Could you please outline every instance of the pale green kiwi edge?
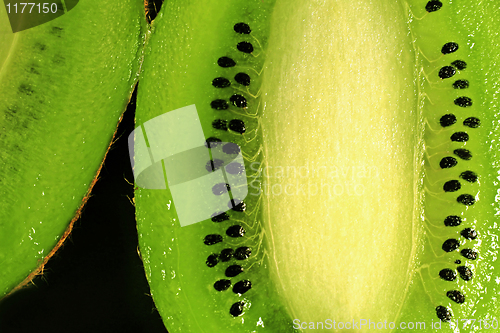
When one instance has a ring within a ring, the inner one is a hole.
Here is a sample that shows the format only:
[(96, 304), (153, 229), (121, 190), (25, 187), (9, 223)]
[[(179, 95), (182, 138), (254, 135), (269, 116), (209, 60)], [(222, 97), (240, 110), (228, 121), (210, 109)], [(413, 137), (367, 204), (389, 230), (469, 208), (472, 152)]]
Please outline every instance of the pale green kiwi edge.
[(137, 81), (146, 29), (143, 2), (135, 0), (125, 1), (118, 5), (89, 0), (84, 0), (66, 14), (45, 24), (13, 34), (10, 29), (5, 7), (0, 4), (0, 39), (2, 46), (0, 53), (0, 168), (0, 226), (0, 296), (4, 296), (13, 288), (27, 278), (45, 262), (56, 244), (68, 235), (63, 234), (71, 221), (75, 221), (93, 183), (120, 119)]

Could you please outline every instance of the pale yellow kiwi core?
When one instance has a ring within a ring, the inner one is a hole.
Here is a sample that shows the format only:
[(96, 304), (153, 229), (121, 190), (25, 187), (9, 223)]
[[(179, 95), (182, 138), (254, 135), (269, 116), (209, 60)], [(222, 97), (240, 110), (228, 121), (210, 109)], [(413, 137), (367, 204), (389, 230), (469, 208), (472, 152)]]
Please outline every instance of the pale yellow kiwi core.
[(262, 121), (265, 154), (263, 180), (264, 218), (273, 278), (294, 319), (306, 322), (324, 321), (328, 319), (345, 322), (354, 320), (391, 321), (396, 319), (412, 274), (412, 262), (415, 251), (415, 227), (420, 215), (419, 164), (419, 127), (421, 122), (417, 106), (415, 76), (415, 54), (413, 50), (403, 4), (387, 0), (345, 1), (288, 1), (279, 1), (273, 15), (266, 64), (263, 73), (263, 98)]

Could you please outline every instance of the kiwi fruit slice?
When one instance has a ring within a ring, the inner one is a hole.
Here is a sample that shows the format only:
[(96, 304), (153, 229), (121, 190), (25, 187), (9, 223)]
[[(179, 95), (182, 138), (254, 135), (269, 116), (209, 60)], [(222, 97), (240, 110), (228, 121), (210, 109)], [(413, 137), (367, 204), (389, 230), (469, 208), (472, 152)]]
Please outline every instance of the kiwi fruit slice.
[[(499, 72), (497, 47), (500, 43), (494, 27), (499, 22), (498, 5), (490, 3), (423, 1), (254, 1), (223, 3), (207, 1), (167, 1), (152, 24), (152, 36), (147, 43), (136, 112), (135, 151), (151, 152), (163, 189), (137, 185), (135, 197), (140, 249), (152, 295), (169, 332), (237, 332), (319, 330), (418, 329), (422, 331), (490, 330), (497, 325), (499, 269), (496, 261), (498, 242), (498, 124), (496, 106)], [(198, 165), (178, 164), (179, 169), (206, 168), (209, 173), (246, 174), (249, 194), (238, 198), (240, 188), (223, 181), (197, 191), (207, 193), (204, 200), (194, 190), (191, 197), (176, 202), (169, 161), (153, 154), (159, 149), (177, 149), (198, 133), (184, 132), (178, 110), (199, 124), (206, 142), (198, 142), (201, 156), (209, 156)], [(213, 197), (229, 198), (226, 210), (214, 210), (212, 215), (197, 223), (181, 225), (185, 207), (197, 212), (211, 207)], [(161, 131), (178, 134), (166, 142), (157, 140)], [(241, 152), (244, 165), (230, 161)], [(227, 161), (213, 157), (222, 152), (229, 156)], [(153, 123), (158, 121), (157, 132), (150, 132)]]
[(24, 280), (24, 284), (43, 270), (43, 265), (61, 245), (81, 211), (93, 185), (120, 118), (127, 104), (138, 77), (146, 27), (142, 1), (128, 0), (116, 4), (85, 0), (54, 20), (20, 32), (12, 33), (4, 4), (0, 5), (0, 41), (2, 46), (0, 54), (0, 148), (0, 260), (2, 267), (0, 274), (0, 296), (3, 296)]

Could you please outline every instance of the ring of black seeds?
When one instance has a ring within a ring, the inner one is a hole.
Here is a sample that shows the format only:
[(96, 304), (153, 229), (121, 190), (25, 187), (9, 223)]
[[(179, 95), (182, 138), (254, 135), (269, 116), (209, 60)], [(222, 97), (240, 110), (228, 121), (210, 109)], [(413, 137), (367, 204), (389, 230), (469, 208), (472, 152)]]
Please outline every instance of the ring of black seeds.
[(212, 172), (216, 170), (217, 170), (224, 165), (224, 163), (223, 161), (218, 159), (214, 159), (207, 162), (205, 167), (207, 171)]
[(465, 132), (457, 132), (453, 133), (451, 137), (450, 136), (451, 141), (458, 142), (467, 142), (469, 139), (469, 135)]
[(465, 297), (460, 291), (454, 290), (452, 291), (448, 291), (446, 295), (452, 300), (457, 303), (460, 304), (464, 303), (465, 301)]
[(246, 210), (246, 206), (245, 202), (237, 199), (233, 199), (228, 203), (228, 207), (233, 210), (238, 212), (242, 212)]
[(460, 225), (461, 223), (462, 222), (460, 217), (455, 215), (449, 215), (451, 216), (447, 216), (444, 221), (445, 226), (455, 227), (456, 226)]
[(445, 252), (451, 252), (459, 248), (459, 241), (456, 239), (448, 239), (443, 243), (442, 248)]
[(437, 306), (436, 309), (436, 313), (438, 318), (443, 321), (450, 321), (452, 317), (452, 313), (451, 312), (448, 308), (441, 306)]
[(223, 279), (216, 281), (214, 284), (214, 289), (216, 289), (218, 291), (224, 291), (228, 289), (231, 285), (231, 281), (227, 279)]
[(237, 302), (232, 305), (229, 312), (234, 317), (240, 316), (243, 312), (244, 304), (246, 303), (239, 301), (241, 302)]
[(217, 119), (212, 122), (212, 127), (216, 129), (221, 130), (227, 131), (227, 120)]
[(233, 28), (234, 28), (234, 31), (240, 34), (250, 34), (251, 32), (251, 30), (248, 24), (241, 22), (240, 23), (236, 23)]
[(230, 185), (225, 183), (217, 183), (219, 184), (215, 184), (212, 188), (212, 193), (215, 195), (221, 195), (228, 192), (230, 189)]
[(453, 270), (446, 268), (447, 269), (443, 269), (439, 272), (439, 276), (443, 279), (447, 281), (453, 281), (456, 279), (457, 275)]
[(457, 161), (454, 157), (446, 157), (440, 160), (440, 166), (442, 169), (449, 168), (456, 166), (458, 162)]
[(456, 123), (457, 119), (455, 115), (453, 114), (444, 114), (440, 119), (440, 123), (442, 127), (447, 127), (452, 125)]
[(227, 79), (223, 77), (218, 77), (214, 79), (213, 78), (212, 84), (214, 87), (219, 88), (225, 88), (230, 86), (230, 81)]
[(435, 0), (432, 0), (427, 3), (425, 7), (426, 11), (430, 13), (430, 12), (434, 12), (438, 10), (442, 7), (443, 4), (439, 1)]
[(446, 182), (443, 186), (443, 190), (446, 192), (453, 192), (458, 191), (461, 187), (461, 185), (459, 181), (455, 180), (453, 180)]
[(225, 100), (221, 99), (215, 99), (217, 100), (213, 100), (210, 105), (211, 105), (211, 108), (217, 110), (226, 110), (229, 108), (229, 104)]
[(470, 151), (466, 149), (456, 149), (455, 151), (454, 149), (454, 154), (461, 158), (461, 159), (466, 160), (470, 160), (472, 157), (472, 155)]
[(245, 53), (249, 54), (253, 52), (254, 50), (253, 46), (251, 43), (244, 41), (237, 44), (237, 49), (242, 52)]
[(471, 171), (465, 171), (460, 174), (460, 178), (461, 178), (471, 183), (473, 183), (477, 181), (477, 174)]
[(466, 69), (467, 65), (465, 61), (460, 60), (456, 60), (451, 63), (451, 65), (452, 65), (459, 70), (463, 70)]
[(213, 214), (212, 213), (211, 219), (212, 221), (217, 223), (222, 222), (228, 220), (229, 220), (229, 216), (227, 213), (223, 212), (218, 212)]
[(226, 168), (225, 168), (228, 173), (234, 175), (242, 174), (244, 170), (244, 166), (240, 164), (235, 162), (236, 163), (231, 163), (226, 166)]
[(225, 275), (228, 277), (234, 277), (238, 275), (243, 272), (243, 268), (239, 265), (230, 265), (225, 271)]
[(233, 225), (226, 230), (226, 234), (230, 237), (235, 238), (242, 237), (244, 236), (246, 231), (245, 230), (242, 226), (238, 225)]
[(472, 102), (471, 98), (464, 96), (460, 97), (458, 97), (458, 98), (454, 100), (454, 104), (460, 107), (468, 107), (472, 106)]
[(459, 46), (457, 43), (453, 42), (449, 42), (445, 44), (444, 44), (441, 50), (441, 53), (444, 54), (449, 54), (457, 51), (459, 47)]
[(224, 57), (220, 57), (217, 62), (219, 66), (225, 68), (234, 67), (236, 64), (236, 62), (232, 59), (228, 57), (222, 56)]
[(240, 84), (245, 86), (249, 86), (251, 81), (251, 79), (249, 75), (245, 73), (239, 72), (241, 73), (236, 74), (234, 78), (236, 82)]
[(244, 260), (248, 259), (251, 255), (251, 249), (248, 247), (243, 246), (245, 247), (240, 247), (235, 250), (234, 257), (238, 260)]
[(460, 276), (464, 281), (468, 281), (472, 279), (473, 278), (473, 274), (470, 268), (469, 268), (465, 266), (460, 266), (458, 267), (457, 268), (458, 273), (459, 271)]
[(230, 98), (230, 102), (235, 106), (239, 108), (246, 108), (247, 106), (247, 101), (245, 97), (239, 94), (233, 94)]
[(208, 148), (213, 148), (217, 146), (221, 141), (222, 140), (214, 137), (209, 137), (206, 141), (205, 146)]
[(222, 149), (224, 153), (232, 155), (240, 153), (240, 146), (235, 143), (230, 143), (232, 142), (225, 144)]
[(468, 228), (466, 228), (461, 231), (461, 235), (465, 238), (471, 240), (473, 240), (477, 238), (477, 233), (474, 229)]
[(469, 88), (469, 81), (467, 80), (458, 80), (454, 82), (452, 86), (453, 86), (454, 89), (465, 89)]
[(252, 286), (251, 281), (247, 280), (243, 280), (238, 282), (233, 286), (233, 289), (232, 289), (234, 293), (240, 294), (240, 295), (245, 293), (252, 288)]
[(466, 119), (465, 119), (463, 123), (463, 125), (471, 128), (476, 128), (480, 126), (480, 120), (478, 118), (474, 117), (470, 117)]
[(217, 234), (210, 234), (206, 236), (205, 236), (204, 240), (204, 244), (209, 245), (213, 245), (222, 242), (223, 239), (221, 235)]
[(209, 255), (206, 261), (206, 263), (208, 267), (212, 267), (216, 266), (219, 261), (218, 256), (217, 254), (213, 254)]
[(461, 255), (466, 258), (470, 260), (476, 260), (477, 258), (477, 252), (474, 251), (470, 249), (465, 249), (461, 250)]
[(230, 248), (229, 248), (221, 250), (220, 259), (222, 262), (226, 262), (230, 260), (232, 258), (234, 251), (234, 250)]
[(236, 132), (240, 134), (244, 134), (246, 131), (245, 123), (241, 120), (237, 119), (234, 119), (229, 122), (228, 128), (232, 131)]
[(467, 206), (470, 206), (474, 204), (475, 203), (475, 199), (472, 195), (468, 194), (463, 194), (458, 197), (457, 198), (457, 202), (463, 204)]
[(438, 75), (441, 79), (445, 79), (450, 78), (455, 75), (456, 71), (454, 67), (450, 66), (443, 66), (439, 71)]
[(461, 260), (457, 259), (456, 261), (455, 259), (455, 264), (461, 264)]

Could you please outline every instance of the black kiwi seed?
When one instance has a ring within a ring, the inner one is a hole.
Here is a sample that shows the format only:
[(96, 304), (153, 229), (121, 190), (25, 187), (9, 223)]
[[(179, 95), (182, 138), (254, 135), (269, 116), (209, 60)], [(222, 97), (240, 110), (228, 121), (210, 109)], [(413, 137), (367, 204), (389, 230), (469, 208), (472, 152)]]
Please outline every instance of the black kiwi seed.
[(461, 251), (461, 255), (470, 260), (475, 260), (477, 257), (477, 252), (474, 251), (470, 249), (464, 249), (462, 250)]
[(225, 68), (234, 67), (236, 64), (236, 62), (232, 59), (228, 57), (222, 56), (224, 57), (220, 57), (217, 62), (219, 66)]
[(236, 23), (234, 26), (234, 31), (240, 34), (250, 34), (251, 32), (251, 30), (248, 24), (241, 22), (240, 23)]
[(211, 108), (217, 110), (225, 110), (229, 108), (229, 104), (225, 100), (221, 99), (215, 99), (217, 100), (213, 100), (210, 105), (211, 105)]
[(208, 148), (213, 148), (217, 146), (221, 141), (222, 140), (214, 137), (209, 137), (206, 141), (205, 146)]
[(459, 248), (459, 241), (455, 239), (448, 239), (443, 243), (442, 248), (445, 252), (451, 252)]
[(245, 73), (239, 72), (241, 73), (236, 74), (234, 78), (236, 82), (240, 84), (245, 86), (249, 86), (251, 80), (249, 75)]
[(466, 228), (461, 231), (461, 235), (465, 238), (471, 240), (473, 240), (477, 238), (477, 233), (474, 229), (468, 228)]
[(249, 54), (253, 52), (254, 50), (253, 46), (251, 43), (244, 41), (237, 44), (237, 49), (242, 52), (245, 53)]
[(426, 11), (430, 13), (430, 12), (434, 12), (438, 10), (442, 7), (443, 4), (439, 1), (433, 0), (428, 2), (425, 7)]
[(463, 204), (467, 206), (470, 206), (474, 204), (475, 203), (475, 199), (472, 195), (468, 194), (463, 194), (458, 197), (457, 198), (457, 202)]
[(240, 146), (234, 143), (228, 143), (224, 145), (222, 149), (224, 153), (234, 155), (234, 154), (238, 154), (240, 151)]
[(238, 282), (233, 286), (233, 292), (239, 294), (243, 294), (245, 293), (252, 288), (252, 286), (251, 281), (247, 280), (243, 280)]
[(463, 125), (471, 128), (476, 128), (480, 126), (480, 120), (478, 118), (474, 117), (470, 117), (466, 119), (465, 119), (463, 123)]
[(457, 51), (459, 47), (459, 46), (457, 43), (453, 42), (449, 42), (445, 44), (444, 44), (441, 50), (442, 53), (445, 54), (449, 54)]
[(472, 280), (473, 274), (471, 270), (471, 269), (465, 266), (458, 266), (457, 269), (459, 273), (461, 278), (466, 281)]
[(246, 246), (237, 248), (234, 254), (234, 257), (238, 260), (244, 260), (248, 259), (251, 255), (251, 249), (248, 247), (244, 247)]
[(438, 75), (441, 79), (446, 79), (452, 77), (456, 72), (455, 68), (454, 68), (451, 66), (445, 66), (441, 68)]
[(452, 125), (456, 123), (457, 119), (455, 115), (453, 114), (444, 114), (440, 119), (440, 123), (442, 127), (447, 127)]
[(450, 226), (452, 227), (457, 226), (461, 224), (461, 219), (459, 216), (453, 215), (449, 215), (451, 216), (447, 216), (444, 221), (445, 226)]
[(212, 122), (212, 127), (216, 129), (221, 130), (227, 131), (227, 120), (217, 119)]
[(216, 281), (214, 284), (214, 288), (218, 291), (224, 291), (228, 289), (231, 285), (231, 281), (227, 279), (223, 279)]
[(451, 63), (451, 65), (452, 65), (459, 70), (463, 70), (466, 69), (467, 65), (465, 61), (460, 60), (456, 60)]
[(218, 77), (214, 79), (213, 78), (212, 84), (214, 87), (219, 88), (225, 88), (230, 86), (230, 81), (227, 79), (223, 77)]
[(470, 171), (465, 171), (460, 174), (460, 178), (461, 178), (469, 182), (473, 183), (477, 181), (477, 176), (474, 172)]
[(230, 99), (231, 103), (235, 106), (241, 108), (246, 108), (247, 106), (247, 101), (245, 97), (239, 94), (235, 94), (230, 97)]
[(210, 234), (206, 236), (205, 235), (204, 242), (207, 245), (212, 245), (216, 244), (220, 242), (222, 242), (223, 239), (221, 235), (215, 234)]
[(235, 175), (242, 174), (244, 170), (244, 168), (241, 164), (234, 162), (236, 163), (231, 163), (226, 166), (226, 171), (230, 174)]
[(467, 89), (469, 86), (469, 81), (467, 80), (458, 80), (454, 82), (452, 86), (453, 86), (454, 89)]
[(244, 212), (246, 209), (246, 205), (244, 201), (241, 201), (237, 199), (233, 199), (228, 203), (228, 207), (233, 210), (239, 212)]
[(466, 160), (470, 160), (472, 157), (472, 155), (470, 151), (466, 149), (456, 149), (455, 151), (454, 149), (454, 154), (461, 158), (461, 159)]
[(446, 268), (447, 269), (443, 269), (439, 272), (439, 276), (443, 279), (447, 281), (453, 281), (456, 279), (457, 275), (453, 270)]
[(224, 163), (223, 161), (218, 159), (214, 159), (207, 162), (205, 168), (208, 170), (206, 171), (212, 172), (216, 170), (217, 170), (224, 165)]
[(223, 193), (227, 193), (230, 189), (230, 185), (226, 183), (217, 183), (219, 184), (215, 184), (212, 188), (212, 192), (216, 195), (222, 195)]
[(229, 312), (234, 317), (240, 316), (243, 312), (243, 310), (245, 303), (241, 301), (239, 302), (237, 302), (232, 305)]
[(244, 134), (246, 131), (245, 123), (241, 120), (237, 119), (234, 119), (230, 121), (228, 127), (229, 129), (240, 134)]
[(455, 264), (461, 264), (461, 260), (457, 260), (459, 259), (455, 260)]
[(453, 192), (458, 191), (461, 187), (461, 185), (459, 181), (455, 180), (451, 180), (451, 181), (446, 182), (443, 187), (443, 190), (446, 192)]
[(243, 268), (239, 265), (231, 265), (226, 269), (225, 274), (228, 277), (234, 277), (238, 275), (243, 272)]
[(447, 308), (443, 306), (437, 306), (436, 309), (436, 313), (438, 318), (443, 321), (450, 321), (452, 317), (452, 315), (451, 311)]
[(461, 107), (468, 107), (472, 106), (472, 102), (471, 98), (464, 96), (460, 97), (458, 97), (458, 98), (454, 100), (454, 104)]
[(214, 222), (218, 223), (221, 222), (228, 220), (229, 220), (229, 216), (227, 213), (223, 212), (218, 212), (213, 214), (212, 215), (211, 220)]
[(232, 258), (234, 251), (234, 250), (230, 248), (229, 248), (221, 250), (220, 259), (222, 262), (226, 262), (230, 260)]
[(206, 261), (206, 263), (208, 267), (212, 267), (216, 266), (219, 261), (218, 256), (217, 254), (213, 254), (209, 255)]
[(450, 136), (451, 141), (458, 142), (465, 142), (469, 140), (469, 135), (465, 132), (457, 132), (453, 133), (451, 137)]
[(460, 304), (464, 303), (465, 301), (465, 297), (460, 291), (454, 290), (452, 291), (448, 291), (446, 295), (452, 300), (457, 303)]
[(238, 237), (242, 237), (244, 236), (246, 231), (245, 230), (242, 226), (238, 225), (233, 225), (226, 230), (226, 234), (230, 237), (236, 238)]
[(457, 161), (455, 158), (451, 157), (444, 157), (440, 162), (440, 166), (442, 169), (449, 168), (456, 166), (458, 162)]

